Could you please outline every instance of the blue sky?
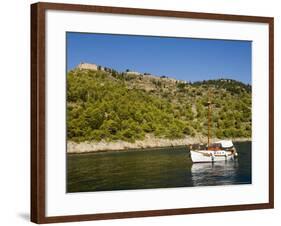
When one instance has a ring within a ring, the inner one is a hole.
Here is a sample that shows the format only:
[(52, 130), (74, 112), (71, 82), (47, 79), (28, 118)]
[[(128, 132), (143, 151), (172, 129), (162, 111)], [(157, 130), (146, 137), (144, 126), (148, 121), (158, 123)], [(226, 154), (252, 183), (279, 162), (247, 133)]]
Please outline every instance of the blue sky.
[(118, 71), (124, 71), (127, 69), (144, 73), (145, 72), (161, 76), (163, 75), (186, 81), (196, 81), (221, 78), (226, 78), (238, 80), (251, 85), (251, 41), (245, 41), (221, 40), (182, 38), (169, 38), (146, 36), (118, 35), (102, 34), (80, 33), (67, 32), (66, 36), (67, 40), (67, 70), (73, 69), (81, 62), (93, 63), (104, 66), (116, 69)]

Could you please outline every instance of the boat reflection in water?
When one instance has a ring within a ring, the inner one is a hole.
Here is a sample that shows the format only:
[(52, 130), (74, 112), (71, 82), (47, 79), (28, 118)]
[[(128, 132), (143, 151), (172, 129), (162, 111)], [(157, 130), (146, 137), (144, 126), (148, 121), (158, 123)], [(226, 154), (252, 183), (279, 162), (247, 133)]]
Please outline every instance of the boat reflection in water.
[(226, 185), (239, 183), (237, 179), (239, 172), (239, 164), (238, 160), (233, 160), (231, 161), (227, 161), (204, 163), (196, 163), (192, 164), (191, 171), (193, 186), (201, 186), (222, 185)]

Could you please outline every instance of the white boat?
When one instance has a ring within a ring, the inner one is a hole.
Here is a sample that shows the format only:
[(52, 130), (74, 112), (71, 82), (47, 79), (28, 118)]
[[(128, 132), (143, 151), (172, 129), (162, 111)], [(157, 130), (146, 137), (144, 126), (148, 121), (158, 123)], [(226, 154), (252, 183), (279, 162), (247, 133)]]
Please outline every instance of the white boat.
[(190, 150), (191, 158), (193, 163), (205, 162), (226, 161), (231, 160), (238, 156), (238, 154), (231, 140), (223, 140), (210, 144), (210, 134), (211, 114), (211, 103), (209, 100), (208, 103), (208, 142), (206, 146), (202, 148), (197, 149), (193, 149), (191, 145)]
[(231, 140), (221, 140), (206, 147), (205, 149), (201, 150), (190, 150), (191, 158), (193, 163), (213, 162), (218, 161), (223, 161), (234, 160), (238, 155), (238, 154)]

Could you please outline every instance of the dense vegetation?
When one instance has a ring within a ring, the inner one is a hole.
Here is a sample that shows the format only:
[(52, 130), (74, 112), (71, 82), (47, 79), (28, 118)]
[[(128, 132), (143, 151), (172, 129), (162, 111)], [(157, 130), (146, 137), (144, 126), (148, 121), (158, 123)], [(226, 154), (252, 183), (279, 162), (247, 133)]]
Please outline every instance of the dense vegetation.
[(101, 69), (97, 71), (81, 69), (75, 69), (67, 73), (67, 133), (68, 139), (79, 142), (88, 140), (105, 141), (122, 140), (133, 142), (139, 139), (144, 139), (146, 134), (152, 134), (157, 137), (161, 137), (169, 139), (181, 138), (188, 136), (207, 135), (208, 111), (207, 104), (209, 99), (211, 100), (212, 118), (212, 137), (225, 138), (251, 137), (251, 86), (232, 80), (221, 79), (186, 83), (165, 77), (156, 77), (149, 74), (139, 75), (127, 73), (119, 73), (106, 67), (105, 71)]

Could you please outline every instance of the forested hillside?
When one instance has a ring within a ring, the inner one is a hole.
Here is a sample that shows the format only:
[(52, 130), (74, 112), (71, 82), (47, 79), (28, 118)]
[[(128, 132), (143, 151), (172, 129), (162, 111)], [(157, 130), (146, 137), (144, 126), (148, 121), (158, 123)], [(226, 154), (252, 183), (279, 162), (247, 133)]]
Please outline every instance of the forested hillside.
[(202, 81), (193, 83), (180, 81), (163, 76), (159, 77), (148, 74), (120, 73), (114, 70), (106, 68), (97, 70), (75, 69), (68, 72), (67, 77), (67, 133), (68, 139), (76, 142), (87, 141), (109, 141), (120, 140), (132, 142), (143, 139), (148, 134), (158, 137), (170, 139), (182, 138), (189, 136), (207, 135), (207, 126), (208, 114), (207, 103), (209, 98), (211, 102), (212, 122), (211, 136), (219, 138), (251, 138), (251, 86), (237, 81), (225, 79)]

